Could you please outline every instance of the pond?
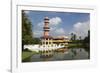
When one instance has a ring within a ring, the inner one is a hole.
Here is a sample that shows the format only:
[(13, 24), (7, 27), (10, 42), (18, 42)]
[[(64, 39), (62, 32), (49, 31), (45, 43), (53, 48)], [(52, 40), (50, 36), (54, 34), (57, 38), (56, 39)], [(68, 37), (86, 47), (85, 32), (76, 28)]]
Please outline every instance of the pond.
[[(64, 52), (53, 52), (55, 51), (52, 52), (40, 54), (39, 52), (39, 54), (35, 54), (30, 57), (26, 59), (26, 62), (33, 62), (46, 61), (59, 61), (63, 60), (61, 61), (66, 60), (78, 60), (89, 59), (90, 58), (90, 54), (88, 49), (90, 48), (69, 48), (71, 49), (65, 48), (68, 49), (63, 51)], [(49, 54), (49, 55), (48, 56), (48, 54)]]

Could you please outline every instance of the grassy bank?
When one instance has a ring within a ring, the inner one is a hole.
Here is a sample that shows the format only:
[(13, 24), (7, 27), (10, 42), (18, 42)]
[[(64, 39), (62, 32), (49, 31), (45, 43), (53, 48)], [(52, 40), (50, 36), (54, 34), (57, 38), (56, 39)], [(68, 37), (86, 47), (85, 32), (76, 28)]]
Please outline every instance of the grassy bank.
[(28, 51), (24, 50), (23, 52), (22, 50), (22, 61), (24, 61), (28, 58), (37, 53), (38, 52), (33, 51), (29, 51), (28, 49)]
[(79, 43), (81, 44), (68, 44), (68, 48), (84, 48), (82, 47), (87, 48), (90, 46), (88, 45), (86, 45)]
[(24, 51), (22, 53), (22, 60), (23, 60), (31, 56), (32, 55), (34, 54), (32, 52), (28, 52)]
[(84, 46), (81, 44), (68, 44), (68, 48), (80, 48)]

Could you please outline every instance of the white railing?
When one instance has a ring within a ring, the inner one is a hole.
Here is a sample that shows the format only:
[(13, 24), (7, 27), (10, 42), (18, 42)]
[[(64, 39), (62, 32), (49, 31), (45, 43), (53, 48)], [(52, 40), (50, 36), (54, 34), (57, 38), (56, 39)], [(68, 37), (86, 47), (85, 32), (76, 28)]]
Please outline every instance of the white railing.
[(60, 45), (53, 44), (51, 45), (42, 45), (36, 44), (38, 45), (24, 45), (24, 49), (28, 48), (30, 50), (37, 51), (37, 52), (41, 50), (52, 50), (62, 48), (65, 46), (63, 45), (58, 44)]

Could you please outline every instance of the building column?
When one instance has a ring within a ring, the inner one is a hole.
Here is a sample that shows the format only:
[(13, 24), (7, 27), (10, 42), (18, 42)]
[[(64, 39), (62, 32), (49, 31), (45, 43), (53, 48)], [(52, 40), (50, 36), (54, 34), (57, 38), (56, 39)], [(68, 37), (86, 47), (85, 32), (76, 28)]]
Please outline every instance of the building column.
[(44, 41), (42, 38), (42, 46)]
[(51, 45), (53, 45), (52, 40), (51, 38)]
[(51, 40), (50, 38), (49, 44), (51, 45)]
[(48, 39), (48, 46), (49, 44), (49, 37)]
[(46, 39), (44, 39), (45, 47), (46, 45)]

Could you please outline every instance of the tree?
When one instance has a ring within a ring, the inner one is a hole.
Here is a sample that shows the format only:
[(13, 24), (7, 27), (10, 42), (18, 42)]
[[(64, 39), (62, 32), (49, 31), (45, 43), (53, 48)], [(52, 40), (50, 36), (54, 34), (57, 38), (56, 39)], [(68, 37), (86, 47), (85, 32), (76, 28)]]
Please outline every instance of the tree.
[(76, 40), (76, 34), (72, 33), (71, 34), (71, 40)]
[(90, 43), (90, 31), (88, 29), (88, 34), (86, 38), (85, 36), (84, 42), (86, 43)]
[(79, 40), (82, 40), (81, 36), (79, 36)]
[(85, 46), (90, 47), (90, 30), (88, 30), (88, 35), (84, 38), (83, 43)]
[(90, 30), (88, 30), (88, 41), (90, 44)]
[(76, 40), (76, 34), (73, 35), (73, 40)]
[(32, 31), (32, 24), (28, 18), (28, 16), (26, 15), (24, 10), (22, 10), (22, 51), (23, 49), (23, 45), (28, 44), (32, 44), (33, 42), (33, 37), (32, 34), (33, 36)]
[(71, 40), (73, 40), (73, 35), (75, 34), (71, 33)]
[(39, 38), (34, 38), (33, 41), (34, 44), (40, 44), (41, 43)]

